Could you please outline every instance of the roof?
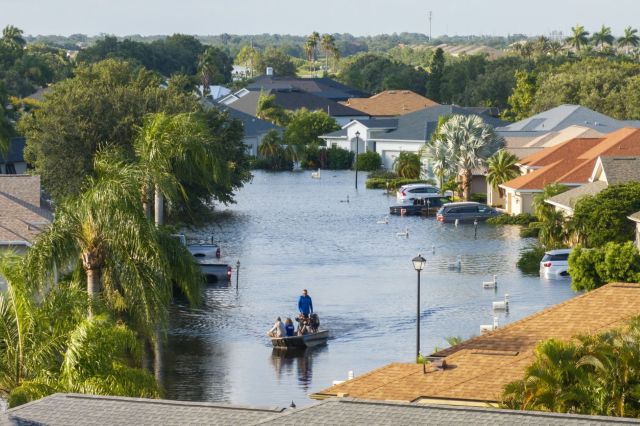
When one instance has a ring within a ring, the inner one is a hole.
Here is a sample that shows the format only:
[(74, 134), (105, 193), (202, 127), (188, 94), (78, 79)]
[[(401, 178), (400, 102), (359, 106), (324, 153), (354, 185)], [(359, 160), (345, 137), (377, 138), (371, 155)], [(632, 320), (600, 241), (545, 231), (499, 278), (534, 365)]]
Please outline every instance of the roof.
[(0, 163), (14, 163), (25, 162), (24, 155), (24, 150), (26, 143), (26, 139), (23, 137), (15, 137), (10, 139), (9, 144), (9, 149), (6, 156), (0, 153)]
[(640, 182), (640, 157), (600, 157), (600, 161), (602, 166), (607, 183), (611, 185), (633, 181)]
[(316, 78), (304, 78), (264, 75), (257, 78), (247, 86), (247, 89), (254, 91), (267, 90), (296, 90), (310, 93), (320, 97), (336, 101), (341, 101), (353, 98), (368, 97), (369, 94), (354, 88), (347, 86), (332, 79), (324, 77)]
[(262, 408), (220, 404), (72, 394), (56, 394), (9, 410), (2, 416), (9, 424), (24, 425), (104, 425), (108, 424), (165, 425), (199, 424), (268, 425), (317, 425), (336, 424), (345, 425), (448, 424), (497, 425), (534, 424), (580, 426), (606, 424), (639, 424), (637, 419), (496, 409), (492, 408), (462, 407), (367, 401), (348, 398), (332, 399), (299, 409)]
[(506, 122), (486, 114), (478, 114), (467, 108), (453, 105), (437, 105), (397, 117), (398, 125), (396, 129), (382, 133), (377, 133), (370, 138), (377, 140), (402, 140), (427, 141), (435, 130), (440, 117), (455, 114), (468, 116), (471, 115), (478, 115), (485, 123), (495, 127), (503, 124)]
[(577, 125), (590, 128), (604, 134), (612, 132), (624, 127), (640, 127), (640, 121), (624, 120), (618, 120), (579, 105), (574, 105), (564, 104), (511, 124), (495, 129), (502, 137), (517, 136), (534, 136), (538, 133), (545, 132), (559, 131), (573, 125)]
[(205, 108), (217, 108), (222, 111), (226, 112), (233, 118), (242, 122), (245, 138), (257, 137), (272, 130), (282, 131), (282, 128), (270, 122), (229, 107), (223, 104), (214, 103), (209, 100), (200, 100)]
[(640, 211), (629, 216), (628, 218), (632, 220), (632, 221), (639, 222), (640, 224)]
[(318, 399), (340, 395), (369, 400), (384, 400), (444, 403), (462, 402), (479, 405), (500, 402), (504, 385), (523, 377), (525, 368), (534, 361), (534, 348), (541, 342), (550, 338), (567, 340), (581, 334), (593, 334), (621, 326), (640, 312), (640, 284), (627, 284), (613, 283), (558, 304), (493, 331), (465, 341), (457, 345), (433, 354), (431, 356), (445, 360), (448, 367), (444, 369), (428, 366), (425, 374), (421, 365), (413, 363), (394, 363), (316, 393), (311, 396)]
[(40, 207), (40, 176), (18, 175), (0, 175), (0, 245), (30, 244), (35, 238), (52, 220), (52, 215), (50, 211)]
[(553, 183), (560, 183), (570, 185), (577, 185), (587, 183), (592, 173), (598, 157), (630, 157), (640, 156), (640, 129), (632, 128), (622, 128), (602, 138), (576, 138), (555, 146), (547, 148), (521, 160), (520, 164), (534, 170), (533, 172), (522, 175), (499, 186), (519, 190), (541, 190), (547, 185)]
[[(321, 110), (334, 117), (345, 116), (364, 116), (368, 115), (357, 110), (350, 108), (332, 100), (320, 97), (313, 94), (301, 91), (291, 90), (270, 90), (263, 92), (270, 95), (274, 95), (276, 104), (287, 110), (296, 110), (305, 108), (311, 111), (317, 110)], [(256, 117), (257, 111), (257, 103), (263, 91), (252, 91), (247, 94), (232, 102), (227, 104), (229, 107), (251, 115)]]
[(379, 93), (368, 98), (352, 98), (340, 103), (364, 112), (372, 116), (397, 116), (402, 115), (429, 107), (439, 105), (434, 101), (409, 90), (388, 90)]
[(603, 181), (595, 181), (569, 190), (545, 200), (548, 203), (567, 210), (573, 211), (578, 200), (586, 196), (594, 196), (609, 186)]
[(540, 151), (545, 148), (554, 146), (575, 138), (601, 138), (605, 134), (584, 126), (572, 125), (559, 131), (544, 132), (529, 136), (513, 136), (508, 133), (502, 132), (497, 132), (505, 137), (505, 149), (512, 153), (520, 158), (526, 157)]
[(52, 91), (52, 87), (40, 87), (33, 93), (25, 97), (26, 98), (34, 100), (41, 102), (44, 101), (44, 97), (50, 92)]

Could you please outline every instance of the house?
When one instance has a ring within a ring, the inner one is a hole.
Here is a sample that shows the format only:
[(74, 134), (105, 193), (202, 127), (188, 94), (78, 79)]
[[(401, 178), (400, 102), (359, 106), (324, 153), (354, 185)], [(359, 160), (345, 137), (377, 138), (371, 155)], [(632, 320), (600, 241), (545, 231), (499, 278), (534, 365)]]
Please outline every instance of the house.
[(237, 99), (223, 98), (222, 103), (229, 107), (255, 117), (257, 114), (257, 106), (259, 98), (262, 94), (273, 95), (275, 99), (275, 104), (289, 111), (294, 111), (305, 108), (311, 111), (322, 110), (335, 119), (339, 125), (344, 125), (355, 119), (366, 119), (370, 117), (362, 112), (346, 106), (330, 99), (307, 92), (295, 89), (272, 89), (264, 91), (255, 91), (251, 90), (243, 93)]
[(640, 182), (640, 157), (598, 157), (591, 176), (588, 183), (572, 189), (545, 200), (545, 202), (553, 206), (567, 216), (572, 216), (577, 201), (586, 196), (593, 196), (609, 186), (629, 182)]
[(393, 117), (403, 115), (433, 106), (440, 105), (434, 101), (409, 90), (388, 90), (379, 93), (368, 98), (353, 98), (340, 102), (344, 105), (354, 108), (367, 114), (372, 117)]
[(496, 200), (492, 193), (488, 202), (492, 204), (503, 204), (508, 214), (531, 213), (533, 197), (537, 193), (541, 193), (546, 185), (557, 183), (572, 187), (577, 187), (588, 183), (598, 157), (633, 157), (640, 156), (640, 129), (634, 128), (623, 128), (609, 134), (602, 138), (576, 138), (555, 146), (544, 149), (521, 160), (519, 165), (523, 174), (516, 178), (500, 185), (506, 194), (504, 200)]
[(264, 75), (257, 78), (245, 88), (248, 90), (260, 92), (261, 91), (279, 90), (290, 91), (302, 91), (326, 99), (336, 102), (341, 101), (345, 101), (350, 98), (365, 98), (371, 96), (367, 93), (350, 87), (329, 78), (324, 77), (306, 78), (266, 75)]
[(302, 408), (289, 408), (245, 406), (220, 403), (196, 402), (94, 395), (57, 393), (29, 403), (12, 408), (0, 414), (0, 423), (10, 425), (107, 425), (112, 424), (161, 425), (233, 425), (238, 426), (271, 425), (287, 426), (300, 425), (370, 425), (374, 424), (395, 425), (441, 425), (468, 424), (485, 426), (523, 424), (521, 425), (542, 424), (552, 426), (571, 426), (638, 423), (635, 419), (572, 414), (509, 410), (486, 407), (462, 407), (414, 404), (410, 403), (369, 401), (350, 398), (331, 399)]
[[(572, 105), (564, 104), (511, 124), (496, 128), (496, 133), (505, 139), (505, 148), (519, 157), (523, 158), (548, 147), (554, 146), (574, 138), (587, 138), (600, 137), (625, 127), (640, 127), (640, 121), (630, 120), (618, 120), (579, 105)], [(567, 132), (563, 131), (570, 128), (574, 128)]]
[(393, 363), (315, 393), (310, 396), (315, 399), (333, 398), (342, 396), (366, 400), (393, 401), (417, 404), (438, 404), (486, 407), (500, 404), (503, 390), (508, 383), (523, 378), (526, 368), (534, 361), (536, 345), (548, 339), (570, 340), (579, 335), (595, 334), (623, 326), (640, 312), (640, 284), (612, 283), (543, 310), (539, 312), (431, 355), (431, 365), (424, 366), (414, 363)]
[[(326, 141), (328, 146), (335, 146), (355, 152), (357, 141), (358, 153), (373, 151), (378, 152), (381, 156), (383, 167), (391, 169), (395, 160), (401, 152), (409, 152), (418, 153), (431, 136), (436, 128), (440, 117), (456, 114), (465, 115), (475, 114), (482, 118), (484, 122), (492, 126), (502, 126), (504, 122), (488, 114), (482, 109), (460, 107), (453, 105), (437, 105), (394, 118), (354, 120), (347, 124), (340, 130), (321, 136)], [(472, 192), (483, 192), (487, 189), (483, 181), (473, 185)], [(477, 185), (478, 190), (473, 191)], [(429, 169), (426, 174), (430, 174)]]
[(637, 212), (628, 217), (631, 221), (635, 222), (636, 226), (635, 241), (638, 248), (640, 251), (640, 212)]
[(37, 235), (47, 227), (52, 220), (52, 213), (41, 205), (41, 198), (40, 177), (28, 175), (0, 175), (0, 249), (10, 248), (23, 253), (33, 242)]
[(24, 150), (26, 142), (25, 138), (21, 137), (10, 138), (8, 152), (5, 154), (0, 153), (0, 174), (25, 174), (27, 170), (27, 164), (24, 158)]
[[(208, 96), (211, 100), (216, 101), (223, 98), (232, 93), (231, 89), (229, 89), (223, 86), (217, 85), (209, 85), (209, 92)], [(200, 84), (197, 88), (198, 93), (201, 97), (203, 94), (204, 86)]]

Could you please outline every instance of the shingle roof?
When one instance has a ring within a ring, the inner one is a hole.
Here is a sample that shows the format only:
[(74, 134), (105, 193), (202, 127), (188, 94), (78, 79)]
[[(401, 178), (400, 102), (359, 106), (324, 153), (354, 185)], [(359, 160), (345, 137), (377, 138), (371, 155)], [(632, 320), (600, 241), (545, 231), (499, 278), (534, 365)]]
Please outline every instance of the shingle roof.
[(0, 153), (0, 163), (14, 163), (25, 162), (24, 155), (24, 150), (26, 143), (26, 139), (23, 137), (16, 137), (10, 139), (9, 144), (9, 149), (6, 156)]
[(275, 125), (270, 122), (245, 113), (241, 111), (231, 108), (224, 104), (216, 103), (206, 99), (202, 99), (201, 102), (204, 108), (217, 108), (222, 111), (226, 112), (232, 117), (242, 122), (245, 137), (256, 137), (268, 132), (271, 130), (283, 131), (281, 127)]
[(609, 133), (624, 127), (640, 127), (640, 121), (625, 120), (618, 120), (579, 105), (571, 105), (565, 104), (540, 113), (533, 116), (508, 125), (495, 130), (504, 137), (534, 135), (540, 132), (548, 132), (561, 130), (572, 125), (577, 125), (591, 128), (596, 130), (601, 133)]
[(311, 397), (322, 398), (341, 394), (361, 399), (407, 401), (431, 400), (476, 402), (481, 404), (500, 401), (503, 388), (506, 384), (523, 376), (525, 367), (533, 362), (535, 346), (548, 338), (569, 339), (581, 334), (593, 334), (623, 325), (627, 321), (640, 313), (640, 285), (613, 283), (574, 298), (483, 335), (465, 341), (460, 344), (433, 354), (431, 356), (443, 358), (449, 367), (443, 370), (431, 366), (423, 373), (422, 366), (415, 364), (394, 363), (316, 393)]
[(256, 78), (256, 80), (248, 85), (247, 89), (255, 91), (277, 89), (284, 90), (293, 90), (293, 89), (310, 93), (320, 97), (337, 101), (341, 101), (350, 98), (368, 97), (369, 94), (345, 85), (329, 78), (300, 78), (292, 77), (270, 76), (264, 75)]
[(569, 190), (545, 200), (547, 202), (554, 205), (558, 205), (564, 208), (573, 210), (578, 200), (586, 196), (592, 196), (597, 194), (608, 186), (606, 182), (602, 181), (595, 181)]
[(587, 183), (590, 177), (598, 157), (618, 156), (640, 156), (640, 129), (630, 128), (622, 128), (602, 138), (597, 139), (591, 138), (582, 138), (572, 139), (564, 143), (543, 150), (525, 158), (519, 163), (532, 168), (539, 168), (535, 171), (520, 176), (501, 185), (503, 187), (522, 190), (541, 190), (547, 185), (552, 183), (575, 184)]
[(17, 175), (0, 175), (0, 242), (27, 243), (31, 243), (35, 238), (52, 220), (52, 215), (50, 211), (40, 207), (40, 181), (39, 176)]
[(352, 98), (340, 103), (364, 112), (372, 116), (399, 116), (429, 107), (440, 105), (432, 100), (408, 90), (388, 90), (379, 93), (368, 98)]
[(531, 425), (535, 424), (581, 426), (607, 424), (639, 424), (637, 419), (496, 409), (492, 408), (464, 407), (356, 400), (351, 398), (332, 399), (299, 409), (258, 408), (219, 404), (72, 394), (56, 394), (12, 409), (0, 416), (0, 421), (4, 424), (41, 426), (46, 425), (114, 425), (118, 424), (147, 425), (185, 425), (189, 424), (224, 425), (280, 425), (287, 426), (310, 425), (342, 425), (359, 426), (382, 425), (415, 425), (422, 424), (445, 425)]
[(640, 211), (629, 216), (628, 218), (636, 222), (640, 222)]
[[(320, 97), (313, 94), (301, 91), (289, 91), (271, 90), (264, 93), (275, 96), (275, 103), (286, 110), (295, 110), (305, 108), (311, 111), (317, 110), (321, 110), (334, 117), (345, 116), (365, 116), (368, 115), (331, 100)], [(258, 100), (263, 92), (257, 91), (252, 91), (237, 100), (228, 104), (229, 107), (251, 115), (256, 117), (257, 106)]]
[(610, 185), (634, 181), (640, 182), (640, 157), (601, 157), (601, 160), (607, 182)]

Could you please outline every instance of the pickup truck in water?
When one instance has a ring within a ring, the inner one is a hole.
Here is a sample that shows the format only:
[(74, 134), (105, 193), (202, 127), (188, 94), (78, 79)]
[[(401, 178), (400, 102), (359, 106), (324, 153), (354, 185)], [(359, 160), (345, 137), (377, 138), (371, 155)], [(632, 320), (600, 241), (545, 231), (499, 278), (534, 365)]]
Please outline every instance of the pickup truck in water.
[(180, 234), (176, 236), (194, 257), (199, 264), (207, 284), (211, 284), (222, 283), (230, 281), (232, 273), (232, 267), (219, 261), (221, 254), (220, 247), (214, 243), (212, 237), (209, 242), (202, 241), (194, 242), (188, 242), (185, 235)]

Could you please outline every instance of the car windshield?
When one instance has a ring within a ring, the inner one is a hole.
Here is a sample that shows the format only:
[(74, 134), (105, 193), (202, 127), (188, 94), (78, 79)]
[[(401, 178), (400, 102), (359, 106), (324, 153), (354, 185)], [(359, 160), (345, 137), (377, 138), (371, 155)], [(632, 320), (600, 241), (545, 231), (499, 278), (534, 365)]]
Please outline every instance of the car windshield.
[(569, 254), (568, 253), (556, 254), (552, 254), (546, 253), (542, 260), (543, 261), (567, 261), (569, 256)]

